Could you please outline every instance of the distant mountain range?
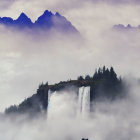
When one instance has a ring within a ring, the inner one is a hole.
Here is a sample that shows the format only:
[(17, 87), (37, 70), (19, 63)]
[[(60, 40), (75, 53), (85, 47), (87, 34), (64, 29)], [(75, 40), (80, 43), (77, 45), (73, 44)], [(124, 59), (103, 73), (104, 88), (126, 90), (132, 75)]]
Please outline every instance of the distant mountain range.
[(122, 24), (117, 24), (119, 25), (115, 25), (114, 24), (113, 29), (120, 30), (120, 31), (123, 30), (135, 30), (140, 29), (140, 25), (136, 27), (132, 26), (129, 24), (126, 26)]
[(38, 29), (49, 30), (53, 28), (64, 31), (73, 32), (78, 32), (76, 28), (63, 16), (61, 16), (57, 11), (54, 15), (51, 11), (46, 10), (35, 22), (32, 22), (30, 18), (24, 13), (21, 13), (19, 17), (15, 20), (10, 17), (0, 17), (0, 24), (1, 24), (7, 27), (13, 27), (21, 30), (26, 28), (27, 29)]

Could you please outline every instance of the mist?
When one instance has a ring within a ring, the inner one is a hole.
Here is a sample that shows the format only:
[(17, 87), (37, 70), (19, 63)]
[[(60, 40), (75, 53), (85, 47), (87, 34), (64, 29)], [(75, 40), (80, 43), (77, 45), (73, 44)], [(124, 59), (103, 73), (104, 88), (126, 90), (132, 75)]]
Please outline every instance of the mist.
[[(48, 114), (42, 114), (30, 120), (26, 115), (7, 117), (0, 113), (0, 138), (3, 140), (9, 140), (13, 139), (18, 140), (71, 140), (79, 140), (82, 138), (89, 138), (89, 140), (137, 140), (140, 136), (140, 119), (139, 107), (140, 93), (139, 95), (140, 86), (137, 80), (140, 76), (140, 67), (139, 63), (140, 57), (139, 52), (140, 40), (139, 42), (140, 34), (139, 30), (121, 31), (113, 30), (112, 27), (117, 24), (130, 24), (137, 27), (140, 23), (139, 12), (140, 6), (138, 0), (120, 0), (116, 2), (115, 0), (106, 1), (98, 0), (86, 0), (88, 1), (78, 0), (67, 1), (61, 0), (45, 0), (31, 0), (27, 2), (26, 0), (7, 0), (5, 1), (1, 1), (0, 8), (0, 16), (10, 16), (16, 19), (21, 12), (25, 12), (33, 21), (47, 9), (55, 13), (57, 11), (68, 19), (76, 28), (80, 32), (80, 37), (59, 32), (53, 29), (47, 33), (43, 31), (36, 32), (28, 30), (21, 31), (0, 26), (0, 71), (1, 75), (0, 82), (0, 112), (2, 112), (8, 107), (13, 104), (18, 104), (26, 98), (35, 93), (40, 83), (48, 81), (51, 84), (70, 79), (75, 79), (80, 75), (84, 75), (88, 74), (92, 76), (94, 73), (96, 68), (104, 66), (108, 67), (113, 66), (118, 76), (126, 77), (125, 82), (127, 86), (127, 95), (125, 99), (117, 100), (113, 102), (106, 101), (98, 102), (93, 102), (93, 110), (88, 117), (85, 118), (76, 116), (77, 104), (77, 98), (74, 91), (61, 91), (59, 95), (54, 96), (53, 104), (52, 106), (53, 110), (49, 118)], [(56, 108), (57, 104), (60, 108)]]
[(140, 118), (139, 108), (139, 104), (140, 94), (139, 96), (140, 85), (136, 79), (128, 78), (133, 82), (126, 82), (127, 88), (129, 89), (125, 98), (114, 101), (106, 101), (96, 102), (98, 101), (93, 102), (93, 112), (90, 113), (90, 116), (83, 117), (81, 116), (77, 116), (77, 97), (72, 87), (71, 90), (67, 90), (61, 91), (57, 93), (53, 93), (51, 101), (51, 104), (48, 109), (48, 113), (43, 115), (43, 114), (33, 119), (27, 117), (23, 115), (19, 117), (19, 116), (6, 117), (1, 117), (0, 122), (0, 129), (2, 133), (0, 133), (0, 137), (4, 140), (16, 139), (23, 140), (27, 139), (33, 140), (37, 140), (41, 139), (43, 140), (47, 139), (56, 140), (66, 140), (64, 139), (72, 140), (84, 138), (88, 138), (91, 140), (93, 139), (98, 140), (138, 140), (140, 135), (140, 123), (139, 116)]

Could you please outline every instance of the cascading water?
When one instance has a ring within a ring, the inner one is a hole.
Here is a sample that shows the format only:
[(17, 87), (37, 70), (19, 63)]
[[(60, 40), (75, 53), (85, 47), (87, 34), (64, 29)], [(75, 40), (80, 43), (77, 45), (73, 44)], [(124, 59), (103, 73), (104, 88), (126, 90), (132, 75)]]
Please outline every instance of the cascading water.
[(52, 93), (52, 91), (50, 89), (48, 92), (48, 105), (50, 105), (50, 100)]
[(53, 106), (52, 101), (53, 95), (57, 93), (56, 92), (52, 92), (50, 89), (48, 92), (48, 105), (47, 112), (47, 116), (49, 119), (52, 115)]
[(78, 116), (81, 114), (82, 110), (82, 103), (83, 99), (84, 87), (82, 87), (80, 88), (79, 89), (78, 102), (78, 111), (77, 109)]
[(77, 109), (78, 116), (82, 116), (80, 115), (84, 116), (88, 116), (90, 111), (90, 87), (81, 87), (79, 88), (78, 101), (78, 111)]
[(52, 92), (50, 89), (48, 92), (48, 106), (47, 115), (48, 119), (57, 117), (57, 118), (61, 116), (62, 117), (66, 116), (68, 114), (73, 116), (72, 114), (76, 115), (75, 114), (74, 112), (77, 112), (77, 116), (80, 117), (88, 117), (90, 110), (90, 87), (81, 87), (79, 88), (78, 99), (78, 105), (77, 103), (77, 99), (75, 98), (76, 94), (76, 92), (72, 92), (75, 94), (70, 93), (70, 91), (60, 92)]
[[(76, 110), (77, 112), (76, 107), (76, 92), (75, 92), (71, 90), (72, 91), (68, 91), (64, 90), (66, 91), (58, 91), (52, 92), (49, 100), (48, 105), (47, 117), (49, 120), (53, 120), (63, 118), (67, 118), (76, 116), (75, 115)], [(49, 95), (49, 92), (48, 93)]]
[(82, 113), (84, 116), (89, 115), (90, 109), (90, 87), (85, 87), (84, 90), (83, 96), (82, 109)]

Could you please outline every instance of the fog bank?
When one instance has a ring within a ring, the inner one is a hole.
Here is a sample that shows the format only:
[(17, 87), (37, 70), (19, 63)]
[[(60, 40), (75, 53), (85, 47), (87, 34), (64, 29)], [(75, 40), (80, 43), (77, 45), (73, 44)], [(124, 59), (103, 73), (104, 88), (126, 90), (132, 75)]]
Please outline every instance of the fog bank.
[(15, 120), (9, 118), (5, 119), (0, 119), (0, 129), (2, 133), (0, 133), (0, 137), (4, 140), (9, 140), (14, 139), (23, 140), (27, 139), (33, 140), (37, 140), (41, 139), (43, 140), (47, 139), (56, 140), (63, 140), (67, 139), (72, 140), (76, 140), (74, 139), (80, 140), (82, 137), (89, 138), (89, 140), (95, 139), (96, 140), (138, 140), (140, 135), (140, 123), (139, 116), (140, 118), (139, 108), (139, 104), (140, 96), (139, 94), (140, 86), (135, 79), (130, 79), (134, 83), (127, 82), (127, 85), (129, 85), (128, 89), (127, 97), (123, 99), (112, 102), (106, 101), (98, 102), (94, 102), (93, 105), (94, 111), (88, 117), (84, 117), (78, 116), (78, 118), (76, 114), (77, 102), (76, 95), (73, 90), (66, 92), (66, 90), (60, 92), (54, 96), (53, 95), (53, 100), (52, 104), (49, 109), (52, 109), (51, 115), (48, 118), (47, 114), (43, 116), (38, 117), (31, 120), (26, 118), (25, 116), (19, 117)]

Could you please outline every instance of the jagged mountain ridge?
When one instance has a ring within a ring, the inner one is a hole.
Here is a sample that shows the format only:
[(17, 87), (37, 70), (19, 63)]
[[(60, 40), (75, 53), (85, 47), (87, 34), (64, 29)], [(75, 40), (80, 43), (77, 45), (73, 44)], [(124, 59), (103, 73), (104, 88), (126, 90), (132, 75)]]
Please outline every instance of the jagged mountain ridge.
[(46, 10), (35, 22), (32, 22), (30, 18), (24, 13), (21, 13), (19, 17), (15, 20), (10, 17), (0, 17), (0, 24), (1, 24), (7, 27), (15, 27), (19, 29), (29, 28), (32, 29), (41, 29), (45, 30), (44, 29), (48, 30), (49, 29), (54, 28), (66, 31), (77, 32), (78, 32), (76, 28), (63, 16), (61, 16), (57, 11), (54, 15), (51, 11)]
[(121, 30), (119, 31), (123, 30), (127, 30), (125, 31), (132, 30), (139, 30), (140, 29), (140, 25), (136, 27), (133, 26), (129, 24), (126, 26), (122, 24), (117, 24), (119, 25), (115, 25), (114, 24), (113, 29), (117, 30)]
[(48, 83), (40, 85), (37, 91), (37, 93), (26, 99), (20, 104), (17, 106), (15, 105), (8, 108), (5, 111), (6, 114), (11, 114), (16, 113), (21, 114), (28, 113), (32, 115), (40, 112), (43, 110), (45, 111), (47, 110), (48, 102), (48, 93), (50, 89), (52, 92), (56, 91), (63, 90), (66, 88), (77, 87), (77, 89), (80, 87), (85, 86), (89, 86), (91, 90), (90, 91), (90, 100), (91, 102), (96, 100), (101, 99), (114, 100), (118, 98), (122, 98), (124, 95), (124, 93), (122, 92), (124, 89), (123, 83), (121, 79), (122, 78), (118, 78), (117, 75), (112, 67), (110, 69), (103, 67), (103, 69), (99, 68), (98, 71), (97, 70), (91, 78), (88, 74), (84, 79), (82, 76), (79, 76), (77, 80), (70, 80), (61, 82), (57, 84), (52, 85), (48, 85)]

